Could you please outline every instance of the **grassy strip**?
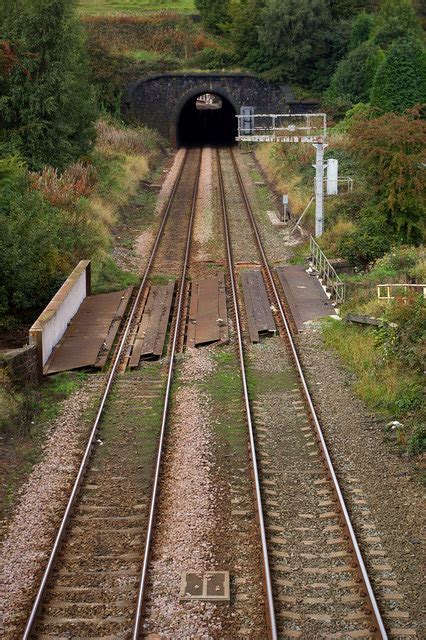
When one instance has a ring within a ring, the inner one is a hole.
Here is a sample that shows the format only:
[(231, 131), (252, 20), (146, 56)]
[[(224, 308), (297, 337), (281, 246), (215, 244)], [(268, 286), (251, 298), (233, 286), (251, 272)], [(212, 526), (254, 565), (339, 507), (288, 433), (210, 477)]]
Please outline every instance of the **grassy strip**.
[(169, 11), (181, 13), (196, 13), (194, 0), (99, 0), (79, 0), (77, 7), (80, 14), (87, 15), (103, 15), (126, 14), (135, 14), (139, 15), (148, 12)]
[(323, 333), (325, 345), (337, 351), (350, 371), (355, 375), (354, 389), (358, 396), (366, 403), (368, 407), (389, 421), (402, 421), (402, 426), (392, 430), (395, 434), (397, 442), (413, 454), (419, 453), (425, 449), (425, 437), (424, 420), (426, 416), (423, 395), (423, 381), (420, 373), (386, 354), (385, 350), (380, 347), (379, 336), (376, 329), (362, 328), (331, 320), (325, 320), (323, 324)]

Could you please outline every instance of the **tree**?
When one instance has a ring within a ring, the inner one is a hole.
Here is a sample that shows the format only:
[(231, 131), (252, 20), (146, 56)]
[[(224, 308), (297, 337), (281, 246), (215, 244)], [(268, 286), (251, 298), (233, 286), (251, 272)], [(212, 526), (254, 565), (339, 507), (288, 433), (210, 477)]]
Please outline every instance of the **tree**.
[(334, 74), (329, 88), (327, 92), (327, 101), (331, 103), (333, 99), (346, 97), (350, 106), (359, 102), (368, 102), (371, 90), (377, 69), (381, 59), (381, 50), (376, 46), (367, 42), (363, 42), (340, 61)]
[(235, 53), (239, 61), (248, 66), (253, 66), (259, 55), (258, 31), (261, 21), (261, 12), (265, 5), (265, 0), (234, 0), (230, 5), (229, 12), (230, 20), (229, 33)]
[(229, 17), (229, 0), (195, 0), (195, 6), (200, 13), (203, 21), (207, 29), (220, 34), (224, 29)]
[(368, 40), (374, 25), (375, 19), (374, 15), (363, 11), (357, 15), (352, 24), (352, 27), (350, 40), (349, 47), (351, 50), (357, 47)]
[(357, 119), (350, 131), (352, 145), (364, 170), (365, 177), (374, 199), (375, 214), (384, 216), (389, 227), (396, 233), (399, 240), (414, 242), (421, 242), (425, 227), (424, 214), (426, 202), (426, 191), (424, 177), (424, 169), (422, 156), (426, 142), (426, 123), (420, 110), (416, 108), (401, 115), (390, 113), (368, 120)]
[(421, 37), (421, 27), (411, 0), (384, 0), (381, 9), (377, 15), (376, 24), (372, 34), (373, 39), (375, 43), (383, 48), (385, 48), (392, 44), (395, 40), (412, 35)]
[(93, 122), (96, 116), (95, 102), (90, 82), (82, 28), (74, 14), (74, 3), (69, 0), (5, 0), (8, 6), (1, 25), (2, 37), (11, 44), (20, 63), (12, 66), (4, 77), (0, 102), (0, 126), (23, 156), (31, 169), (38, 169), (47, 164), (61, 169), (88, 151), (94, 138)]
[(386, 56), (378, 68), (373, 82), (371, 94), (371, 104), (384, 112), (391, 111), (399, 113), (416, 104), (426, 102), (426, 51), (421, 40), (413, 38), (398, 39), (388, 50)]
[(308, 84), (313, 81), (315, 74), (315, 69), (318, 59), (324, 57), (327, 51), (327, 36), (330, 19), (328, 4), (325, 0), (270, 0), (262, 12), (262, 22), (259, 28), (259, 47), (263, 62), (263, 70), (269, 69), (269, 76), (275, 80), (292, 81), (302, 85)]

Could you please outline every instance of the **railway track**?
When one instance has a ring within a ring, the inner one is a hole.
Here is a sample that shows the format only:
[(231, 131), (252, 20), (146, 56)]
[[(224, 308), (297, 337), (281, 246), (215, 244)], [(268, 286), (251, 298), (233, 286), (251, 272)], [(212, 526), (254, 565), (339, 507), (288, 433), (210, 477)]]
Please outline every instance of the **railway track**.
[[(219, 183), (235, 314), (239, 356), (243, 381), (244, 401), (248, 424), (254, 476), (255, 498), (258, 504), (264, 578), (270, 637), (367, 637), (388, 638), (346, 505), (308, 388), (284, 307), (283, 295), (276, 284), (233, 150), (217, 152)], [(273, 369), (281, 365), (286, 371), (287, 392), (282, 405), (278, 407), (278, 417), (287, 423), (274, 432), (267, 427), (272, 412), (267, 402), (250, 404), (245, 373), (249, 352), (240, 317), (243, 308), (236, 283), (232, 244), (244, 223), (239, 215), (231, 223), (226, 192), (239, 210), (244, 209), (253, 234), (252, 247), (258, 255), (271, 305), (275, 310), (275, 318), (285, 346)]]
[[(112, 361), (106, 384), (77, 475), (23, 634), (24, 639), (57, 637), (65, 632), (72, 637), (139, 637), (145, 583), (155, 511), (177, 341), (182, 310), (195, 204), (199, 178), (201, 151), (194, 149), (186, 152), (168, 202), (143, 276)], [(169, 355), (166, 370), (160, 363), (150, 363), (135, 371), (122, 376), (117, 376), (127, 355), (133, 330), (150, 275), (165, 272), (180, 276), (170, 337)]]

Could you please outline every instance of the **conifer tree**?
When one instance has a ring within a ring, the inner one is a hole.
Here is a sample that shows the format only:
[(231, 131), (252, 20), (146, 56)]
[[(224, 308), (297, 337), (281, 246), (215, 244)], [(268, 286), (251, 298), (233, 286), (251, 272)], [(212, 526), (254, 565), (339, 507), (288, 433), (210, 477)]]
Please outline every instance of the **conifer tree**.
[(0, 128), (4, 130), (15, 148), (19, 150), (31, 169), (39, 169), (44, 165), (50, 165), (61, 169), (88, 151), (94, 138), (93, 122), (96, 115), (94, 96), (89, 80), (88, 64), (86, 58), (84, 34), (81, 26), (75, 16), (73, 0), (6, 0), (7, 8), (2, 14), (1, 36), (13, 48), (20, 63), (12, 66), (4, 77), (0, 102)]
[(388, 50), (385, 58), (378, 68), (374, 80), (371, 93), (371, 104), (384, 112), (390, 112), (401, 113), (413, 105), (426, 102), (426, 51), (421, 40), (411, 37), (397, 40)]

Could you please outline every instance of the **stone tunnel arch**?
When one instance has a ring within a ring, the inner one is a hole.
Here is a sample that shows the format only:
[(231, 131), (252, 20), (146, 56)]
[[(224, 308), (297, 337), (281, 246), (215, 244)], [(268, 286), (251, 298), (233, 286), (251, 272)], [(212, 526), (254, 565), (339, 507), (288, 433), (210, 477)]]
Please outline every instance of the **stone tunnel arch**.
[[(206, 85), (200, 85), (189, 91), (181, 97), (173, 111), (171, 122), (170, 138), (174, 147), (211, 144), (216, 145), (229, 145), (233, 143), (237, 134), (237, 122), (236, 118), (239, 108), (234, 98), (223, 88), (216, 89)], [(219, 98), (222, 104), (220, 109), (215, 110), (211, 109), (199, 110), (196, 106), (197, 98), (206, 94), (210, 94)]]
[[(123, 114), (128, 119), (156, 129), (175, 147), (179, 145), (179, 123), (186, 104), (199, 95), (209, 93), (217, 95), (229, 109), (227, 114), (240, 113), (241, 106), (251, 106), (255, 113), (284, 113), (288, 112), (299, 113), (317, 111), (317, 103), (298, 101), (289, 86), (270, 83), (251, 74), (235, 72), (173, 72), (147, 76), (127, 85), (123, 103)], [(232, 119), (228, 117), (224, 129), (229, 132), (229, 125)]]

